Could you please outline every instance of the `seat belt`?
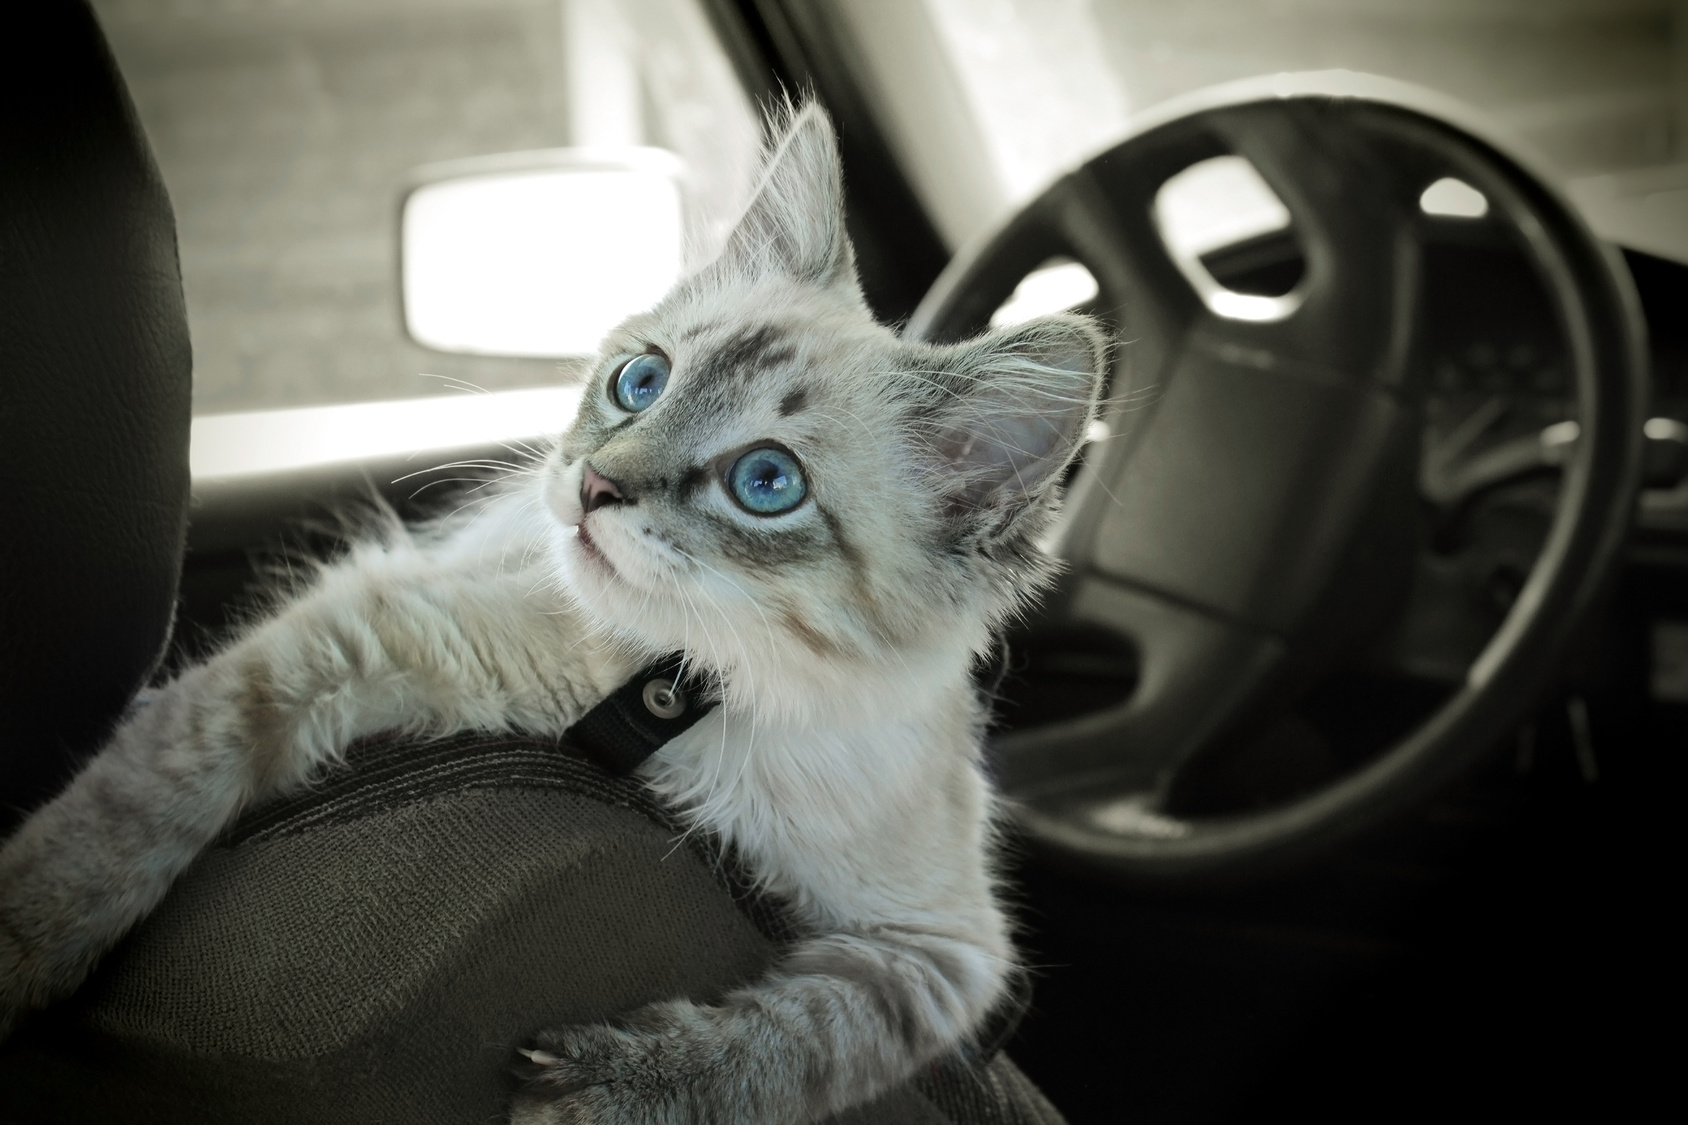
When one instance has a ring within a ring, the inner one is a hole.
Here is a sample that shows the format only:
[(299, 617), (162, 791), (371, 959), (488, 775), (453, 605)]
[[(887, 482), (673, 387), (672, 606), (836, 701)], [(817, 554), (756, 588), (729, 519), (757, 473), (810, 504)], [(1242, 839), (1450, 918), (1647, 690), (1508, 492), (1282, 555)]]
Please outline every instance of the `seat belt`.
[(675, 652), (655, 660), (598, 703), (566, 731), (564, 738), (598, 765), (614, 776), (626, 777), (665, 744), (692, 727), (719, 702), (719, 695), (706, 677), (692, 674), (683, 653)]

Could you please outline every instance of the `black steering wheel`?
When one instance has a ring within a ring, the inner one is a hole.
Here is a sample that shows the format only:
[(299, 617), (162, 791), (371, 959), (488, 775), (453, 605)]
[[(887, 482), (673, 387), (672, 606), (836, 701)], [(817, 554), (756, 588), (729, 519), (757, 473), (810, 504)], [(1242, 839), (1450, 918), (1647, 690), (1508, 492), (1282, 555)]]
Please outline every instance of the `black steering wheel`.
[[(1106, 705), (1007, 731), (994, 740), (997, 773), (1033, 843), (1125, 876), (1166, 881), (1248, 873), (1321, 853), (1419, 802), (1481, 756), (1552, 682), (1568, 639), (1612, 568), (1630, 521), (1643, 444), (1647, 365), (1637, 301), (1623, 265), (1539, 177), (1430, 96), (1356, 75), (1308, 75), (1225, 89), (1164, 113), (1061, 179), (988, 238), (956, 256), (906, 328), (912, 337), (952, 341), (980, 331), (1026, 275), (1053, 258), (1076, 258), (1097, 280), (1096, 310), (1118, 330), (1106, 423), (1116, 438), (1092, 444), (1072, 484), (1057, 545), (1069, 572), (1036, 627), (1109, 640), (1135, 655), (1135, 687)], [(1202, 761), (1344, 663), (1406, 607), (1421, 539), (1420, 463), (1426, 383), (1423, 330), (1426, 187), (1447, 176), (1482, 193), (1485, 219), (1539, 280), (1562, 344), (1575, 425), (1546, 537), (1510, 609), (1464, 674), (1404, 733), (1348, 771), (1268, 806), (1184, 816), (1168, 798)], [(1219, 154), (1245, 157), (1288, 209), (1303, 262), (1301, 277), (1286, 294), (1234, 294), (1166, 247), (1154, 217), (1158, 189), (1181, 170)]]

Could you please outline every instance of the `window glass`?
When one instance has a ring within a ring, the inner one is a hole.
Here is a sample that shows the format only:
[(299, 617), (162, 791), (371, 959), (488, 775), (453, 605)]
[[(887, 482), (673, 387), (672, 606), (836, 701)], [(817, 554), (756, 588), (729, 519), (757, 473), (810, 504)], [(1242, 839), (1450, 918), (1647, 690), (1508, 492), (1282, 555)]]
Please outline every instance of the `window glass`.
[(400, 398), (437, 393), (453, 379), (494, 391), (557, 382), (556, 361), (462, 356), (425, 349), (405, 336), (399, 300), (399, 203), (412, 169), (441, 161), (563, 146), (655, 146), (680, 156), (690, 256), (707, 254), (743, 203), (759, 137), (756, 117), (696, 0), (93, 0), (159, 161), (176, 212), (195, 363), (195, 414)]
[(1221, 82), (1281, 72), (1341, 68), (1378, 74), (1431, 88), (1476, 106), (1543, 155), (1580, 200), (1645, 194), (1652, 226), (1673, 222), (1688, 256), (1688, 48), (1688, 6), (1669, 0), (1167, 0), (832, 0), (859, 49), (864, 79), (918, 188), (952, 246), (997, 222), (1070, 165), (1124, 133), (1134, 113), (1178, 95)]

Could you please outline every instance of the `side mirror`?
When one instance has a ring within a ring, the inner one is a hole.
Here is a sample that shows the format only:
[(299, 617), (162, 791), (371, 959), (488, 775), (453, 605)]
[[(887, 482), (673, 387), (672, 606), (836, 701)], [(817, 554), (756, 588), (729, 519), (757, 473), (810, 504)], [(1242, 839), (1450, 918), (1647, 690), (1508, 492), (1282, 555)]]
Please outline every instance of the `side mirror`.
[(607, 330), (632, 313), (651, 307), (679, 278), (683, 261), (682, 162), (666, 149), (555, 149), (475, 158), (427, 166), (416, 171), (401, 206), (401, 266), (403, 317), (408, 334), (420, 344), (441, 351), (484, 355), (564, 358), (591, 354)]

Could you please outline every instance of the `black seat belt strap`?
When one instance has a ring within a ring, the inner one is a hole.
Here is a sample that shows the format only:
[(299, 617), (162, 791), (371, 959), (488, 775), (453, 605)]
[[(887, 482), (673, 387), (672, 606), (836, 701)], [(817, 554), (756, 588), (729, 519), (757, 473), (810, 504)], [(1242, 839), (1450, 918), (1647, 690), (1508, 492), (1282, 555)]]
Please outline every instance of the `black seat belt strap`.
[(629, 774), (666, 743), (690, 728), (720, 700), (705, 677), (691, 673), (683, 653), (673, 653), (651, 663), (600, 702), (565, 732), (562, 738), (610, 773), (621, 777)]

